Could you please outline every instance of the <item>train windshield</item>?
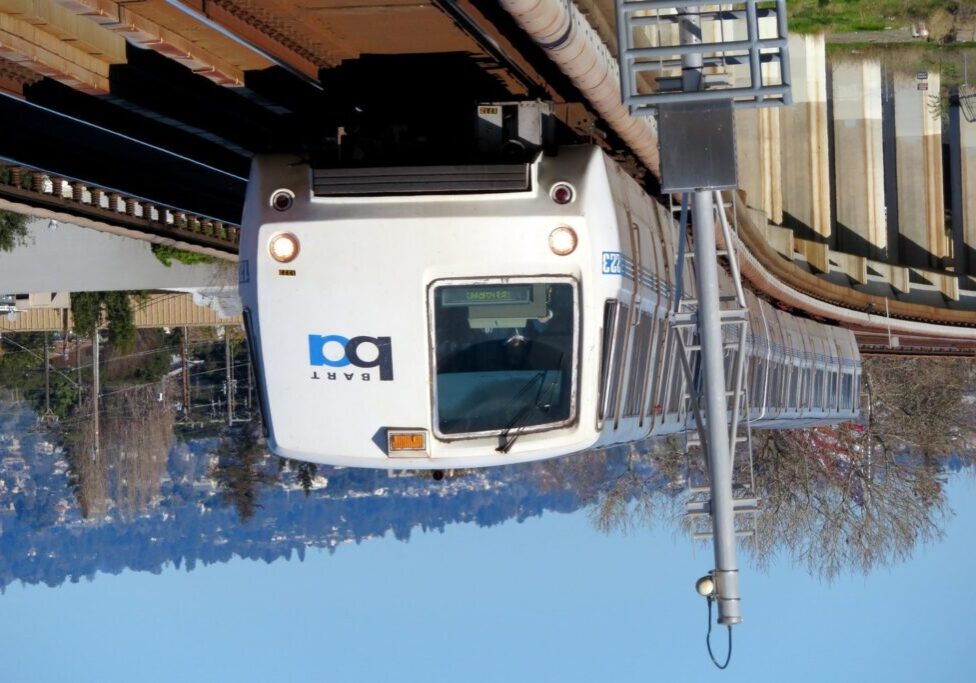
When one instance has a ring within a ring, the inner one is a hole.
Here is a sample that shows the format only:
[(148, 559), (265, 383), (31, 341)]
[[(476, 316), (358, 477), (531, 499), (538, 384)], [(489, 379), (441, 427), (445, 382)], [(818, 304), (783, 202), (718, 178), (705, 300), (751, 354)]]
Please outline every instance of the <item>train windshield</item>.
[(572, 419), (574, 407), (574, 374), (576, 327), (578, 318), (575, 285), (569, 281), (525, 282), (510, 279), (497, 283), (435, 285), (432, 296), (436, 381), (435, 385), (436, 427), (441, 436), (504, 434), (557, 426)]

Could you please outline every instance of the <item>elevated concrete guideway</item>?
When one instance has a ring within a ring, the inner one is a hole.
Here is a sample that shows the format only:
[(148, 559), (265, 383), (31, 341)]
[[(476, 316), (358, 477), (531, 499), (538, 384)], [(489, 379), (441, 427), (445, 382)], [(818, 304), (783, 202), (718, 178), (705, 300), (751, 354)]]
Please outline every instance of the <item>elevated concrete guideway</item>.
[[(976, 259), (970, 259), (976, 234), (972, 231), (974, 191), (970, 124), (962, 120), (959, 136), (942, 137), (939, 73), (894, 73), (875, 59), (827, 61), (822, 36), (791, 37), (794, 96), (798, 104), (790, 110), (773, 111), (779, 125), (765, 127), (779, 135), (770, 142), (760, 136), (760, 144), (778, 150), (783, 171), (779, 185), (765, 177), (775, 164), (755, 165), (756, 152), (740, 149), (739, 158), (746, 203), (779, 253), (827, 281), (894, 299), (927, 305), (976, 310)], [(945, 202), (944, 162), (949, 167), (958, 158), (964, 180), (950, 186), (951, 205)], [(755, 112), (740, 112), (737, 121), (740, 132), (761, 124)], [(947, 209), (960, 214), (949, 221)], [(770, 190), (781, 192), (779, 197), (769, 197)]]

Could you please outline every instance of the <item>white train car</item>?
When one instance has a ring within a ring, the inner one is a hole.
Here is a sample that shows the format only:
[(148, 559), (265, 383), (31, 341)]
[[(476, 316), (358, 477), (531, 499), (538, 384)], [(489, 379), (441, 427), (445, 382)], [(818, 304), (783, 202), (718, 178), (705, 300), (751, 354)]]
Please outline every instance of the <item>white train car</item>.
[[(675, 296), (694, 297), (694, 274), (687, 268), (680, 286), (675, 281), (677, 227), (670, 214), (596, 147), (574, 145), (525, 165), (322, 170), (281, 157), (258, 158), (253, 164), (242, 230), (240, 286), (271, 449), (281, 456), (335, 465), (405, 469), (475, 467), (530, 461), (691, 428), (686, 378), (677, 361), (669, 316)], [(853, 336), (845, 330), (791, 317), (750, 295), (746, 376), (749, 404), (745, 417), (758, 426), (794, 426), (855, 417), (861, 364)]]

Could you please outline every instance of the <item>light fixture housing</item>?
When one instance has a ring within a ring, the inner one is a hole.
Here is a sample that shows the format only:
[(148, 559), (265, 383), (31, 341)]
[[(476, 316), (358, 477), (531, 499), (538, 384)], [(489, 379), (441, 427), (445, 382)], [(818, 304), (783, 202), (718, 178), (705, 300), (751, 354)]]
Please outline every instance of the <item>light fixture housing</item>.
[(703, 597), (714, 595), (715, 589), (715, 583), (713, 577), (709, 574), (698, 579), (695, 586), (698, 593)]
[(411, 457), (428, 455), (428, 446), (427, 431), (423, 429), (388, 429), (387, 434), (387, 454), (391, 457)]
[(270, 197), (270, 205), (276, 210), (282, 212), (289, 210), (293, 206), (294, 202), (295, 194), (290, 190), (284, 188), (273, 191)]
[(278, 233), (270, 239), (268, 247), (271, 257), (276, 261), (280, 263), (288, 263), (294, 260), (298, 256), (300, 249), (299, 241), (297, 237), (290, 233)]
[(574, 252), (578, 243), (576, 232), (570, 226), (560, 226), (551, 231), (548, 239), (549, 247), (554, 254), (561, 256), (565, 256)]
[(571, 203), (575, 198), (575, 190), (573, 186), (566, 182), (557, 182), (551, 186), (549, 194), (551, 199), (558, 204), (563, 205)]

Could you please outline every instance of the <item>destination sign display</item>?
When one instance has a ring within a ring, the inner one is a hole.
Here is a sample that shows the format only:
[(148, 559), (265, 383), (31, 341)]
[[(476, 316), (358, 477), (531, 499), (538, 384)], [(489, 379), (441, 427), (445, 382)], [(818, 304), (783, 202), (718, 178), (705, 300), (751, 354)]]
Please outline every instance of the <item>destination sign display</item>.
[(530, 285), (483, 285), (479, 286), (455, 287), (446, 288), (441, 291), (442, 305), (446, 307), (469, 306), (504, 304), (527, 304), (532, 302), (532, 289)]

